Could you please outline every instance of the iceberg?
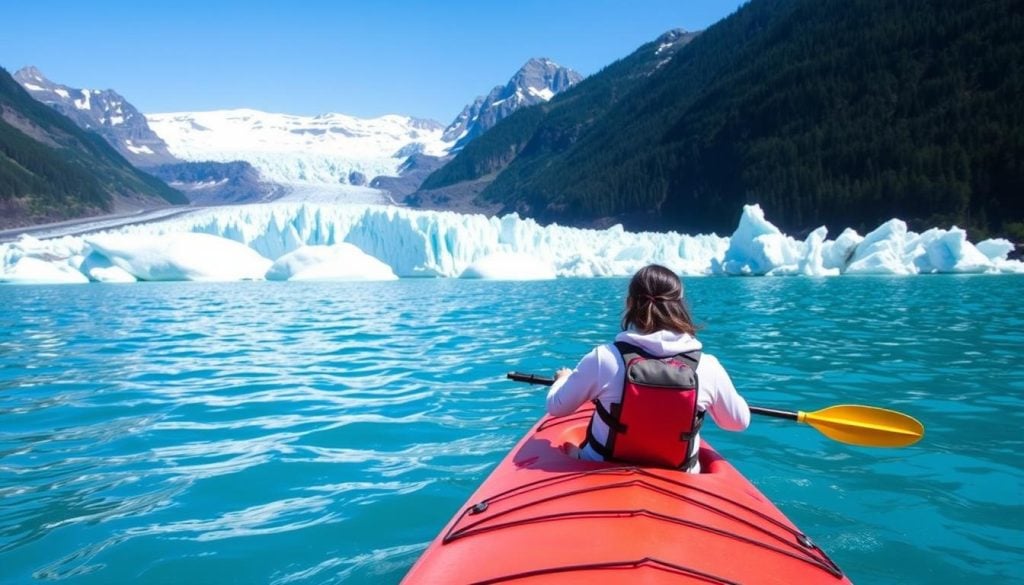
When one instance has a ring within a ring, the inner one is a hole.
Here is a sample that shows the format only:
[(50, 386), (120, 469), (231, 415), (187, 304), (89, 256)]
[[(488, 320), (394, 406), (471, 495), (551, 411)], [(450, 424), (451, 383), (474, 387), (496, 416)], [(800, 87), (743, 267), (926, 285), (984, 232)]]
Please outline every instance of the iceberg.
[(139, 280), (154, 281), (209, 281), (262, 280), (273, 262), (246, 246), (226, 238), (200, 233), (184, 232), (152, 235), (104, 234), (86, 239), (85, 244), (95, 253), (102, 254), (115, 266)]
[(835, 241), (825, 241), (822, 246), (822, 254), (823, 266), (827, 269), (841, 269), (846, 267), (849, 263), (856, 249), (865, 238), (859, 235), (856, 231), (850, 228), (846, 228)]
[(799, 244), (792, 238), (784, 234), (775, 226), (766, 220), (763, 211), (759, 205), (745, 205), (738, 226), (731, 238), (729, 246), (721, 262), (715, 261), (713, 266), (714, 272), (729, 275), (765, 275), (773, 272), (777, 273), (792, 272), (798, 263), (798, 255)]
[(297, 281), (328, 280), (372, 280), (376, 281), (397, 280), (398, 278), (388, 265), (367, 254), (352, 244), (342, 243), (331, 246), (303, 246), (277, 259), (266, 274), (266, 280), (293, 280)]
[(459, 277), (466, 279), (511, 280), (548, 280), (556, 278), (556, 274), (552, 266), (541, 260), (526, 254), (503, 252), (499, 252), (486, 257), (473, 263)]
[(868, 274), (903, 275), (942, 273), (1024, 273), (1024, 262), (1008, 259), (1014, 244), (998, 238), (973, 245), (964, 230), (955, 227), (912, 233), (901, 219), (891, 219), (864, 236), (847, 227), (832, 241), (823, 225), (799, 242), (771, 223), (759, 205), (744, 206), (735, 231), (728, 238), (712, 234), (689, 235), (672, 232), (628, 232), (618, 225), (602, 230), (572, 228), (553, 224), (544, 226), (515, 214), (493, 217), (368, 204), (276, 202), (264, 204), (204, 208), (155, 221), (114, 228), (82, 237), (69, 235), (43, 240), (25, 236), (0, 246), (0, 282), (18, 284), (152, 281), (157, 280), (390, 280), (396, 278), (480, 278), (510, 280), (628, 276), (647, 263), (660, 263), (684, 276), (741, 275), (762, 276), (826, 276)]
[(3, 272), (3, 282), (18, 284), (77, 284), (90, 282), (88, 278), (82, 272), (75, 270), (64, 263), (49, 262), (30, 256), (21, 258), (10, 270)]
[(812, 231), (808, 236), (804, 243), (804, 249), (799, 264), (799, 273), (808, 276), (836, 276), (840, 274), (840, 269), (836, 266), (826, 266), (824, 251), (825, 249), (825, 239), (827, 235), (827, 229), (824, 225)]
[(855, 250), (851, 260), (844, 270), (845, 274), (889, 274), (898, 275), (915, 274), (918, 270), (912, 262), (908, 263), (904, 253), (907, 237), (907, 227), (905, 222), (894, 218), (883, 224), (865, 236)]
[(914, 264), (921, 273), (981, 273), (992, 269), (994, 265), (992, 260), (981, 252), (967, 240), (965, 230), (954, 227), (947, 231), (933, 228), (912, 239), (908, 246), (914, 255)]
[(999, 238), (985, 240), (977, 244), (975, 247), (991, 261), (1006, 261), (1010, 252), (1014, 251), (1014, 245), (1006, 239)]
[(78, 269), (91, 281), (111, 283), (125, 283), (138, 282), (137, 278), (125, 269), (115, 265), (109, 258), (100, 253), (93, 252), (86, 256)]

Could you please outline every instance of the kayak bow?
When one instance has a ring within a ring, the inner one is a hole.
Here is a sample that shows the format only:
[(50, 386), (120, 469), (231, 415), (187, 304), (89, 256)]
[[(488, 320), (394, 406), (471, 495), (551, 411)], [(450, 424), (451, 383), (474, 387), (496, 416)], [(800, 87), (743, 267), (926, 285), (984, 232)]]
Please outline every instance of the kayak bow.
[(699, 451), (702, 472), (696, 475), (674, 470), (578, 460), (567, 453), (582, 442), (594, 407), (588, 404), (567, 417), (544, 417), (517, 444), (429, 546), (404, 579), (404, 584), (509, 583), (523, 584), (622, 583), (708, 583), (849, 584), (838, 566), (704, 440)]

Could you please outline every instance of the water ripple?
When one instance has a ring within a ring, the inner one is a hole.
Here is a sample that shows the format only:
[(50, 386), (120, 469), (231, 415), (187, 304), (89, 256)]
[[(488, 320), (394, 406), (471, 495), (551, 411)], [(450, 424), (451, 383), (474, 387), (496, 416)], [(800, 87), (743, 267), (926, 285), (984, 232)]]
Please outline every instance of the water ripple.
[[(0, 288), (0, 500), (0, 583), (58, 579), (78, 583), (165, 582), (396, 583), (427, 543), (542, 411), (544, 389), (506, 382), (507, 370), (548, 372), (567, 364), (616, 333), (625, 279), (525, 283), (402, 281), (390, 283), (156, 283), (122, 286)], [(705, 341), (752, 404), (812, 410), (840, 402), (875, 404), (915, 413), (928, 428), (925, 440), (911, 449), (870, 451), (841, 445), (799, 426), (759, 418), (743, 435), (708, 429), (708, 438), (806, 531), (814, 536), (857, 581), (880, 583), (1003, 580), (1020, 566), (1019, 550), (1010, 545), (1019, 532), (1024, 466), (1024, 379), (1017, 373), (1024, 322), (1021, 277), (869, 278), (868, 279), (691, 279), (685, 284)], [(921, 574), (909, 562), (938, 567)]]

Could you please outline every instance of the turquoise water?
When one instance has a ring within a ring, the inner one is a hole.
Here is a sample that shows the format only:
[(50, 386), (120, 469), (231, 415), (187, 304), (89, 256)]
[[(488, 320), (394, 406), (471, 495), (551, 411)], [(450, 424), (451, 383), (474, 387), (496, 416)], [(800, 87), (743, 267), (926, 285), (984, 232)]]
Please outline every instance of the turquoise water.
[[(543, 389), (504, 381), (507, 370), (550, 372), (615, 334), (625, 279), (525, 283), (419, 280), (378, 283), (182, 283), (0, 288), (0, 583), (59, 581), (68, 583), (395, 583), (478, 484), (543, 411)], [(687, 279), (687, 290), (709, 351), (719, 356), (751, 404), (808, 410), (846, 402), (889, 407), (915, 415), (927, 425), (924, 441), (905, 449), (865, 449), (834, 443), (806, 427), (759, 417), (745, 434), (724, 433), (711, 425), (705, 436), (860, 583), (1013, 583), (1024, 563), (1024, 378), (1020, 366), (1024, 345), (1024, 276)]]

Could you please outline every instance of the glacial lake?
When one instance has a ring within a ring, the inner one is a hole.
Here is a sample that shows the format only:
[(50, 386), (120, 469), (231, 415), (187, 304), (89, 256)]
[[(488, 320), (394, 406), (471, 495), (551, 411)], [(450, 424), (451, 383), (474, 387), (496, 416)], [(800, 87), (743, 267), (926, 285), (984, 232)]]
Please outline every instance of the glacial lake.
[[(0, 287), (0, 582), (125, 583), (396, 583), (481, 481), (543, 412), (545, 390), (504, 380), (510, 369), (549, 374), (617, 333), (626, 278), (507, 282), (440, 279), (371, 283), (260, 282)], [(726, 433), (709, 424), (703, 435), (844, 569), (854, 582), (880, 584), (1007, 583), (1019, 578), (1024, 561), (1024, 373), (1024, 276), (913, 276), (909, 277), (765, 278), (684, 278), (706, 351), (719, 357), (750, 404), (808, 411), (846, 402), (882, 406), (914, 415), (927, 426), (923, 441), (904, 449), (867, 449), (832, 442), (808, 427), (757, 417), (746, 433)]]

